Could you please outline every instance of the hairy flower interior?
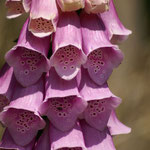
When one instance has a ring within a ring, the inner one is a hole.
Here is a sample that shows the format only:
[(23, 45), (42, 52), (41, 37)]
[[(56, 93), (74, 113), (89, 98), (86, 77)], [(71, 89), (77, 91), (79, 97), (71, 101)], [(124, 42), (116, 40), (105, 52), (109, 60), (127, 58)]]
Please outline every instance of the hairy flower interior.
[(33, 32), (38, 33), (42, 33), (42, 32), (46, 33), (50, 32), (54, 32), (55, 29), (54, 28), (53, 24), (51, 20), (44, 19), (41, 17), (42, 18), (31, 19), (29, 26), (29, 29)]
[(25, 12), (24, 7), (23, 9), (22, 1), (9, 1), (6, 3), (6, 7), (8, 8), (8, 14), (21, 14)]
[(76, 73), (77, 69), (80, 67), (82, 60), (80, 59), (82, 59), (81, 55), (81, 50), (80, 50), (74, 46), (70, 45), (68, 46), (66, 46), (58, 49), (54, 56), (54, 64), (55, 68), (58, 73), (59, 74), (66, 76), (72, 75), (72, 74)]

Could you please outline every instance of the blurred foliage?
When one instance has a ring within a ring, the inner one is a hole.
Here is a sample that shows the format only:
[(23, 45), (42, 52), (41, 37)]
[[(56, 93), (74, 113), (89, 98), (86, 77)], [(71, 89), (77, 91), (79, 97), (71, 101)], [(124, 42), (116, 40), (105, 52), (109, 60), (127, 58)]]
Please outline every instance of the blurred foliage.
[[(115, 2), (118, 13), (121, 20), (126, 27), (132, 30), (133, 34), (129, 38), (128, 40), (120, 45), (121, 50), (124, 52), (125, 57), (123, 62), (117, 70), (116, 68), (109, 80), (109, 85), (113, 93), (122, 98), (122, 103), (118, 109), (117, 108), (117, 113), (121, 121), (132, 128), (131, 134), (117, 136), (114, 138), (115, 144), (118, 150), (150, 150), (150, 108), (149, 110), (150, 103), (150, 56), (150, 0), (116, 0)], [(6, 10), (4, 4), (4, 0), (1, 0), (0, 3), (0, 68), (4, 62), (4, 54), (15, 44), (13, 40), (16, 40), (18, 36), (22, 26), (27, 16), (24, 15), (16, 19), (9, 20), (5, 18)], [(3, 130), (0, 128), (0, 132)]]

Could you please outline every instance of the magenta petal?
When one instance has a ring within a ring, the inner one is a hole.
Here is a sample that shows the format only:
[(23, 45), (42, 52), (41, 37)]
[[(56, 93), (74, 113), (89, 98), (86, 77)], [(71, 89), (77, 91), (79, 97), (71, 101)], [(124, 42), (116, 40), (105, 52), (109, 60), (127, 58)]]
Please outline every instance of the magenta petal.
[(80, 28), (80, 23), (78, 15), (74, 12), (70, 12), (72, 13), (62, 13), (59, 20), (56, 33), (54, 34), (53, 45), (53, 50), (54, 54), (52, 56), (50, 60), (51, 66), (54, 66), (57, 72), (60, 77), (66, 80), (70, 80), (74, 78), (77, 74), (80, 68), (81, 64), (85, 63), (86, 59), (86, 57), (82, 50), (82, 38)]
[(5, 107), (3, 111), (0, 114), (0, 120), (8, 129), (12, 137), (16, 144), (23, 146), (29, 144), (36, 135), (39, 129), (40, 129), (44, 128), (45, 124), (44, 120), (41, 118), (38, 112), (38, 109), (41, 104), (42, 104), (43, 98), (43, 81), (41, 80), (36, 84), (26, 88), (21, 87), (18, 83), (18, 85), (16, 85), (13, 97), (12, 98), (13, 101), (11, 102), (9, 106)]
[(20, 83), (23, 86), (29, 86), (37, 82), (41, 76), (43, 72), (47, 72), (49, 69), (49, 61), (46, 56), (47, 56), (50, 44), (50, 37), (42, 38), (38, 38), (33, 36), (27, 29), (28, 24), (28, 20), (27, 20), (23, 27), (22, 31), (20, 35), (19, 40), (16, 46), (13, 47), (6, 55), (6, 61), (7, 61), (9, 65), (13, 67), (16, 78)]
[(115, 111), (111, 111), (113, 112), (111, 114), (107, 125), (111, 134), (112, 135), (127, 134), (131, 132), (131, 128), (128, 127), (119, 121), (116, 115)]
[(83, 49), (87, 56), (87, 61), (84, 67), (87, 68), (90, 76), (94, 82), (100, 85), (104, 84), (111, 74), (114, 68), (118, 66), (121, 62), (123, 58), (123, 54), (116, 45), (112, 45), (107, 38), (104, 31), (105, 31), (105, 29), (102, 23), (97, 16), (98, 15), (92, 14), (90, 14), (90, 15), (83, 12), (80, 17), (81, 19), (82, 30), (83, 42)]
[(0, 112), (2, 111), (4, 107), (8, 105), (11, 100), (11, 97), (13, 93), (16, 80), (15, 79), (15, 78), (13, 74), (13, 68), (9, 66), (7, 65), (9, 64), (5, 64), (1, 70), (0, 73)]
[(21, 15), (25, 12), (22, 2), (22, 0), (6, 0), (6, 3), (5, 4), (8, 10), (7, 11), (7, 18), (10, 19), (15, 18)]
[(92, 81), (89, 76), (86, 70), (82, 68), (81, 77), (80, 81), (79, 88), (80, 93), (84, 100), (88, 102), (88, 106), (87, 107), (83, 113), (83, 115), (88, 124), (89, 124), (93, 127), (101, 131), (105, 129), (103, 128), (106, 128), (108, 120), (112, 110), (118, 106), (121, 102), (121, 99), (112, 94), (108, 87), (108, 85), (106, 84), (99, 86)]
[(6, 129), (4, 134), (2, 138), (2, 140), (0, 144), (0, 150), (32, 150), (33, 147), (35, 142), (35, 139), (32, 140), (31, 143), (30, 143), (27, 145), (23, 147), (24, 146), (20, 146), (15, 143), (14, 142), (8, 130)]
[(106, 129), (102, 131), (101, 132), (96, 129), (95, 129), (91, 127), (83, 120), (80, 122), (83, 133), (83, 135), (85, 140), (85, 144), (88, 150), (115, 150), (115, 149), (112, 138), (108, 130), (109, 129)]
[(29, 12), (31, 7), (31, 4), (32, 0), (22, 0), (22, 3), (24, 8), (26, 12)]
[[(55, 71), (54, 68), (52, 68), (46, 78), (46, 97), (44, 102), (42, 106), (41, 104), (40, 111), (40, 113), (48, 116), (49, 119), (54, 126), (60, 130), (65, 131), (71, 129), (74, 125), (76, 121), (78, 116), (83, 112), (87, 105), (87, 103), (81, 99), (81, 98), (78, 92), (76, 80), (74, 79), (70, 81), (66, 81), (60, 78)], [(61, 121), (61, 125), (60, 123)]]
[(34, 150), (50, 150), (50, 144), (49, 129), (49, 122), (45, 122), (48, 124), (46, 124), (46, 128), (44, 130), (42, 134), (35, 145)]
[(58, 11), (56, 3), (56, 0), (32, 0), (31, 8), (30, 12), (30, 16), (29, 31), (31, 31), (35, 36), (39, 37), (43, 37), (47, 36), (56, 31), (56, 28), (58, 20)]
[(106, 31), (107, 35), (112, 42), (115, 43), (122, 42), (128, 38), (128, 37), (132, 32), (124, 27), (120, 20), (119, 19), (119, 18), (115, 9), (115, 7), (113, 1), (114, 0), (110, 0), (110, 6), (109, 11), (105, 12), (101, 14), (98, 14), (99, 18), (102, 19), (106, 28)]
[(50, 126), (50, 136), (51, 146), (51, 150), (69, 150), (67, 149), (72, 150), (84, 150), (86, 149), (84, 143), (83, 135), (81, 129), (81, 128), (78, 122), (77, 122), (74, 127), (74, 128), (68, 131), (64, 132), (61, 131), (56, 129), (56, 128), (51, 125)]

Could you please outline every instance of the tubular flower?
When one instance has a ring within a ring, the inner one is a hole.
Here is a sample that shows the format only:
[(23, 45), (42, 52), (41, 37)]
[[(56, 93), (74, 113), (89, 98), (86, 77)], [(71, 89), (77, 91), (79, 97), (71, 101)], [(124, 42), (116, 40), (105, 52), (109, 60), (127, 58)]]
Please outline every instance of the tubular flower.
[(74, 11), (79, 9), (84, 8), (85, 4), (85, 0), (57, 0), (59, 6), (63, 12), (67, 12)]
[(105, 84), (101, 86), (99, 86), (92, 81), (88, 75), (87, 70), (83, 69), (82, 70), (81, 77), (80, 81), (79, 88), (80, 93), (84, 100), (88, 102), (88, 106), (87, 107), (83, 113), (83, 117), (89, 125), (101, 131), (103, 131), (106, 127), (111, 113), (113, 109), (115, 109), (121, 102), (120, 98), (117, 97), (111, 93), (109, 89), (107, 84)]
[[(7, 62), (0, 72), (0, 121), (2, 125), (6, 127), (4, 134), (0, 143), (0, 150), (92, 150), (115, 150), (114, 144), (112, 139), (114, 135), (130, 133), (131, 129), (119, 121), (114, 110), (121, 104), (121, 99), (113, 94), (110, 90), (107, 81), (114, 68), (118, 67), (123, 59), (123, 55), (116, 42), (123, 40), (130, 34), (129, 30), (125, 29), (119, 20), (112, 0), (77, 0), (7, 0), (6, 4), (10, 13), (11, 18), (16, 17), (22, 13), (17, 11), (21, 8), (30, 14), (24, 25), (20, 34), (17, 44), (6, 54), (5, 58)], [(83, 8), (84, 10), (77, 10)]]
[(30, 15), (29, 32), (30, 30), (35, 36), (39, 37), (43, 37), (47, 36), (56, 31), (56, 27), (58, 19), (58, 10), (56, 4), (56, 0), (32, 0), (31, 6)]
[(14, 70), (14, 73), (17, 79), (20, 83), (22, 85), (26, 87), (27, 86), (29, 86), (37, 82), (37, 81), (41, 76), (43, 72), (47, 72), (49, 69), (49, 62), (46, 56), (47, 56), (49, 48), (50, 38), (51, 37), (47, 37), (43, 39), (35, 37), (29, 32), (27, 28), (28, 22), (28, 20), (27, 20), (24, 25), (19, 38), (17, 45), (12, 48), (6, 55), (6, 60), (10, 66), (12, 66)]
[[(86, 102), (82, 100), (78, 92), (76, 80), (74, 79), (71, 81), (66, 81), (60, 78), (56, 73), (54, 69), (52, 70), (50, 70), (50, 72), (46, 79), (46, 97), (44, 102), (42, 106), (41, 104), (40, 111), (40, 113), (48, 116), (49, 119), (54, 126), (60, 130), (64, 131), (69, 130), (73, 127), (80, 113), (81, 114), (83, 112), (87, 104)], [(60, 123), (61, 120), (61, 125)]]
[(109, 39), (113, 43), (118, 43), (122, 42), (128, 38), (128, 37), (132, 32), (124, 27), (124, 26), (119, 19), (119, 18), (115, 9), (115, 7), (113, 1), (114, 0), (110, 0), (110, 4), (109, 11), (99, 14), (98, 15), (100, 19), (102, 19), (106, 29), (106, 33)]
[(9, 106), (5, 107), (3, 111), (1, 112), (0, 117), (0, 121), (7, 127), (9, 132), (13, 139), (16, 144), (23, 146), (29, 144), (36, 135), (39, 129), (40, 129), (44, 128), (45, 124), (44, 120), (40, 117), (38, 110), (39, 106), (42, 104), (43, 98), (43, 80), (41, 79), (38, 83), (27, 88), (24, 88), (19, 85), (19, 83), (16, 83), (15, 90), (13, 94), (12, 101)]
[(8, 19), (15, 18), (21, 15), (25, 12), (22, 2), (22, 0), (6, 0), (6, 3), (5, 4), (7, 8), (7, 17)]
[(62, 78), (66, 80), (70, 80), (74, 78), (77, 74), (80, 68), (81, 64), (85, 63), (86, 59), (86, 57), (82, 50), (82, 39), (80, 27), (80, 22), (78, 17), (76, 13), (74, 12), (70, 12), (72, 13), (63, 13), (60, 17), (56, 32), (54, 36), (53, 43), (53, 54), (50, 60), (50, 64), (55, 67), (56, 71), (59, 75)]
[(87, 13), (94, 13), (94, 14), (98, 13), (102, 13), (109, 10), (109, 1), (111, 0), (85, 0), (85, 8), (84, 8)]
[[(87, 56), (87, 61), (84, 67), (87, 68), (90, 76), (94, 82), (100, 85), (104, 84), (111, 74), (114, 68), (118, 66), (121, 62), (123, 58), (123, 54), (122, 53), (119, 49), (118, 46), (114, 45), (111, 44), (108, 39), (104, 32), (105, 28), (104, 28), (101, 20), (100, 22), (96, 14), (90, 14), (90, 15), (83, 12), (80, 17), (82, 29), (83, 43), (83, 49)], [(90, 22), (88, 21), (91, 20)]]

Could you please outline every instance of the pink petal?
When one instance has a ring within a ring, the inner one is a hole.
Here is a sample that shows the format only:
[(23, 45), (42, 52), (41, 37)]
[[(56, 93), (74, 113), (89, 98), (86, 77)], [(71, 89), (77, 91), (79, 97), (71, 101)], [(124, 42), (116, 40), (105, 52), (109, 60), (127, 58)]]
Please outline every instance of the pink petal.
[(35, 36), (39, 37), (43, 37), (47, 36), (56, 31), (56, 28), (58, 20), (58, 11), (56, 3), (56, 0), (37, 0), (32, 0), (31, 8), (30, 12), (30, 16), (29, 31), (31, 31)]
[(77, 74), (80, 68), (81, 64), (85, 63), (86, 59), (86, 57), (82, 50), (82, 38), (80, 28), (80, 22), (78, 17), (76, 13), (74, 12), (70, 12), (72, 13), (62, 13), (59, 20), (56, 33), (55, 33), (53, 41), (53, 49), (54, 53), (51, 58), (50, 60), (51, 66), (54, 66), (57, 72), (60, 77), (66, 80), (70, 80), (74, 78)]
[(122, 42), (128, 38), (128, 37), (132, 32), (124, 27), (120, 20), (119, 19), (119, 18), (116, 11), (113, 1), (114, 0), (110, 0), (110, 6), (109, 11), (105, 12), (101, 14), (98, 14), (99, 18), (102, 19), (104, 24), (106, 28), (106, 32), (108, 37), (112, 42), (113, 43), (118, 43)]
[[(48, 116), (49, 120), (51, 121), (54, 126), (60, 130), (64, 131), (69, 130), (73, 127), (76, 121), (78, 116), (83, 112), (87, 105), (87, 103), (81, 99), (81, 98), (78, 92), (76, 80), (74, 79), (70, 81), (66, 81), (60, 78), (57, 74), (54, 69), (51, 69), (49, 75), (46, 79), (46, 96), (45, 100), (43, 104), (40, 108), (40, 113)], [(61, 121), (61, 125), (60, 123)]]
[(79, 123), (76, 123), (73, 129), (69, 130), (70, 131), (63, 132), (59, 130), (58, 130), (54, 127), (51, 125), (50, 126), (50, 136), (51, 146), (51, 150), (86, 150), (84, 143), (84, 141), (81, 129)]
[(123, 58), (123, 54), (116, 45), (112, 45), (107, 38), (104, 31), (105, 31), (105, 29), (102, 23), (97, 16), (98, 15), (92, 14), (89, 15), (83, 12), (80, 17), (81, 19), (82, 30), (83, 42), (83, 49), (84, 51), (87, 55), (87, 61), (84, 67), (88, 69), (89, 74), (93, 81), (99, 85), (101, 85), (105, 83), (108, 79), (112, 72), (114, 68), (118, 66), (121, 62)]
[(10, 103), (12, 94), (13, 94), (15, 82), (16, 82), (15, 78), (13, 74), (13, 68), (8, 66), (9, 65), (5, 63), (3, 67), (0, 72), (0, 112), (2, 111), (4, 107), (8, 105)]
[(7, 18), (10, 19), (15, 18), (21, 15), (25, 12), (24, 8), (22, 4), (22, 0), (6, 0), (6, 3), (5, 4), (7, 8)]
[(27, 144), (29, 145), (24, 146), (20, 146), (15, 143), (12, 138), (8, 130), (9, 129), (6, 129), (4, 134), (2, 138), (2, 140), (0, 144), (0, 150), (31, 150), (33, 148), (35, 141), (35, 139), (32, 140), (31, 143)]
[(106, 84), (99, 86), (92, 81), (88, 75), (87, 70), (83, 69), (82, 70), (81, 77), (81, 81), (79, 87), (79, 89), (80, 93), (84, 100), (88, 102), (88, 106), (87, 107), (83, 113), (83, 117), (84, 117), (88, 124), (97, 129), (101, 131), (105, 129), (107, 125), (108, 120), (112, 110), (117, 107), (121, 103), (121, 99), (112, 94), (108, 87), (108, 85)]
[(108, 124), (107, 123), (110, 132), (112, 136), (113, 135), (126, 134), (127, 134), (131, 132), (131, 128), (128, 127), (119, 121), (116, 115), (115, 111), (112, 111), (112, 112), (109, 119)]
[(16, 144), (23, 146), (29, 144), (36, 135), (39, 129), (40, 129), (44, 128), (45, 124), (44, 120), (41, 118), (38, 112), (38, 109), (41, 104), (42, 104), (43, 98), (43, 81), (41, 80), (36, 84), (26, 88), (21, 87), (18, 83), (18, 85), (16, 85), (13, 97), (12, 98), (13, 101), (11, 102), (9, 106), (8, 106), (3, 109), (5, 110), (0, 113), (0, 119), (2, 122), (8, 129), (12, 137)]
[(50, 37), (42, 38), (43, 39), (35, 37), (27, 30), (28, 22), (28, 20), (27, 20), (23, 27), (22, 31), (20, 35), (19, 40), (16, 46), (13, 47), (6, 55), (6, 61), (7, 61), (9, 65), (13, 67), (15, 76), (22, 86), (29, 86), (37, 82), (43, 73), (43, 72), (47, 72), (49, 69), (49, 61), (46, 56), (47, 56), (50, 45)]
[(102, 131), (101, 132), (96, 129), (91, 127), (83, 120), (80, 122), (83, 133), (83, 135), (85, 140), (85, 144), (87, 148), (87, 150), (115, 150), (115, 149), (112, 138), (108, 130), (109, 129), (106, 129)]

